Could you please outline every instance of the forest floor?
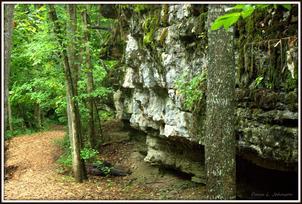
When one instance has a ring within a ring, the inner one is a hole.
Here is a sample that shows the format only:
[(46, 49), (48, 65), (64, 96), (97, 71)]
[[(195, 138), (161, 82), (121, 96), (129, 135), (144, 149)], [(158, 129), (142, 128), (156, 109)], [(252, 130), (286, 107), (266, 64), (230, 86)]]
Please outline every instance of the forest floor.
[(65, 131), (62, 127), (56, 126), (50, 131), (46, 131), (28, 135), (22, 135), (11, 139), (5, 143), (6, 150), (5, 157), (5, 167), (4, 200), (200, 200), (205, 199), (205, 186), (200, 184), (193, 183), (187, 178), (178, 174), (149, 165), (143, 161), (144, 155), (146, 151), (144, 146), (145, 144), (143, 139), (134, 139), (129, 137), (129, 132), (121, 131), (117, 128), (110, 128), (111, 131), (107, 131), (107, 136), (120, 135), (130, 139), (126, 140), (107, 144), (100, 147), (101, 158), (111, 163), (120, 168), (126, 169), (132, 172), (130, 175), (122, 177), (115, 177), (111, 176), (103, 177), (88, 175), (88, 179), (82, 183), (76, 183), (71, 175), (60, 173), (60, 166), (56, 161), (62, 152), (61, 148), (54, 141), (64, 137)]

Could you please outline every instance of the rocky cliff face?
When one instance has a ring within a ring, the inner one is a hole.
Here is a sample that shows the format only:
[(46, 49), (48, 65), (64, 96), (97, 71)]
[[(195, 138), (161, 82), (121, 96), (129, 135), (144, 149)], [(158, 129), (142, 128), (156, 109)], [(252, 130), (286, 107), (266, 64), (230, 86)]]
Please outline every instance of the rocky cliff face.
[[(169, 5), (156, 7), (149, 12), (141, 13), (135, 13), (128, 19), (129, 26), (124, 54), (123, 80), (114, 95), (117, 118), (130, 121), (131, 126), (144, 131), (148, 134), (147, 139), (148, 151), (145, 161), (154, 164), (164, 165), (175, 168), (192, 175), (192, 179), (198, 182), (203, 182), (204, 176), (203, 122), (205, 111), (205, 106), (201, 110), (198, 117), (192, 111), (184, 106), (184, 96), (179, 92), (177, 84), (185, 73), (188, 80), (207, 71), (207, 46), (206, 5)], [(298, 149), (298, 114), (297, 83), (288, 89), (277, 89), (259, 88), (259, 79), (255, 86), (255, 80), (246, 80), (246, 76), (237, 75), (238, 80), (236, 89), (237, 111), (237, 123), (238, 155), (252, 161), (258, 165), (268, 168), (289, 171), (293, 171), (297, 169)], [(291, 82), (285, 81), (289, 78), (290, 72), (285, 62), (282, 74), (287, 76), (282, 79), (285, 85)], [(240, 48), (237, 47), (236, 60), (240, 59)], [(240, 71), (240, 62), (236, 69)], [(291, 52), (292, 56), (297, 52)], [(289, 51), (289, 47), (284, 52)]]

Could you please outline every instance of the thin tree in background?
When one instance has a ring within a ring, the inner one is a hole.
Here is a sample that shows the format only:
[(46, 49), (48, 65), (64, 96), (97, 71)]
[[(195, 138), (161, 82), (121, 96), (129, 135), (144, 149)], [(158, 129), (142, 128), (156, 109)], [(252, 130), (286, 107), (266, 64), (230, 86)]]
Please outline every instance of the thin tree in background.
[[(67, 48), (67, 52), (70, 66), (71, 74), (73, 81), (73, 85), (75, 93), (75, 95), (78, 95), (78, 87), (77, 83), (79, 79), (80, 63), (80, 59), (77, 53), (76, 47), (77, 39), (77, 9), (76, 5), (72, 4), (68, 4), (67, 7), (67, 11), (69, 15), (69, 22), (67, 23), (67, 27), (68, 31), (67, 34), (69, 42)], [(71, 115), (70, 106), (67, 106), (67, 110), (68, 126), (70, 142), (72, 143), (72, 127), (71, 120), (72, 122)], [(69, 104), (69, 97), (67, 97), (67, 104)], [(80, 120), (76, 122), (80, 124)], [(77, 118), (80, 119), (79, 115)], [(82, 145), (82, 140), (81, 143)]]
[(91, 94), (93, 93), (94, 89), (93, 69), (92, 68), (91, 56), (89, 42), (90, 44), (90, 32), (88, 28), (90, 23), (88, 14), (87, 9), (88, 5), (84, 5), (82, 15), (84, 31), (85, 56), (85, 64), (87, 72), (87, 92), (89, 96), (88, 101), (89, 118), (88, 125), (88, 135), (90, 146), (93, 148), (97, 148), (97, 131), (95, 127), (98, 125), (99, 127), (99, 134), (102, 136), (101, 122), (100, 121), (96, 104), (95, 100)]
[(11, 113), (11, 109), (9, 101), (9, 87), (10, 67), (10, 62), (11, 54), (12, 42), (13, 22), (15, 4), (5, 4), (4, 7), (4, 130), (6, 130), (8, 125), (10, 130), (13, 130), (12, 120)]
[(235, 70), (233, 44), (233, 33), (232, 28), (227, 31), (223, 29), (215, 30), (216, 31), (210, 30), (212, 22), (218, 17), (224, 14), (225, 5), (209, 5), (208, 16), (208, 55), (209, 63), (208, 67), (207, 96), (206, 132), (205, 135), (205, 154), (207, 181), (206, 183), (208, 191), (209, 199), (236, 199), (236, 170), (235, 151), (234, 116), (234, 102), (235, 80)]
[(78, 104), (75, 98), (77, 92), (74, 86), (74, 80), (72, 76), (72, 72), (69, 60), (68, 59), (67, 51), (62, 34), (63, 34), (62, 27), (58, 19), (54, 5), (49, 5), (49, 14), (50, 18), (53, 23), (53, 29), (61, 48), (60, 56), (63, 61), (64, 67), (64, 72), (67, 90), (68, 104), (70, 112), (71, 127), (71, 135), (72, 139), (71, 143), (72, 151), (72, 162), (74, 177), (77, 182), (81, 182), (87, 178), (84, 161), (80, 158), (81, 140), (82, 137), (81, 132), (80, 116), (79, 111)]

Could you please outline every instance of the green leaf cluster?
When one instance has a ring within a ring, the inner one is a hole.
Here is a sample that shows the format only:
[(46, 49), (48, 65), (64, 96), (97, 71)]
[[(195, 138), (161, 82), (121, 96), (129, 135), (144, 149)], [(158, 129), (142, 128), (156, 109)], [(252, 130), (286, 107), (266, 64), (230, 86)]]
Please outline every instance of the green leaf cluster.
[(96, 168), (105, 174), (103, 175), (109, 175), (111, 171), (112, 167), (105, 166), (103, 161), (102, 160), (98, 160), (95, 162), (93, 163), (98, 167)]
[(80, 155), (82, 159), (86, 162), (93, 162), (97, 160), (98, 158), (99, 153), (98, 151), (94, 149), (89, 147), (87, 147), (83, 148), (80, 152)]
[[(244, 19), (252, 15), (255, 10), (258, 9), (267, 9), (271, 7), (277, 8), (277, 6), (278, 5), (268, 4), (239, 4), (235, 6), (231, 8), (230, 8), (228, 13), (218, 17), (212, 24), (211, 26), (211, 30), (216, 30), (222, 27), (226, 30), (227, 30), (233, 25), (237, 23), (240, 18)], [(290, 10), (292, 5), (288, 4), (279, 4), (278, 6), (280, 6), (288, 10)]]
[(150, 9), (150, 5), (142, 4), (137, 4), (132, 6), (134, 7), (133, 10), (134, 12), (139, 13), (143, 12), (149, 9)]

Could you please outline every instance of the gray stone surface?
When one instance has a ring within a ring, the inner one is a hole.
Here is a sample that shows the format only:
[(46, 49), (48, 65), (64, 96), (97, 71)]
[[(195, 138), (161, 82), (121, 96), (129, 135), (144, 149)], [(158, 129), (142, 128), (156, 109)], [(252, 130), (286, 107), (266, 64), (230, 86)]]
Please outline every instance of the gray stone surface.
[[(190, 160), (193, 153), (191, 148), (183, 145), (187, 142), (199, 143), (202, 149), (202, 141), (203, 135), (196, 135), (196, 128), (194, 115), (183, 108), (183, 97), (177, 89), (176, 82), (185, 71), (191, 78), (207, 68), (206, 39), (201, 36), (205, 29), (200, 26), (200, 20), (198, 16), (193, 16), (191, 12), (191, 5), (170, 5), (166, 39), (164, 39), (164, 45), (151, 50), (141, 43), (139, 33), (145, 33), (135, 27), (140, 20), (135, 16), (128, 20), (131, 28), (127, 39), (125, 53), (125, 62), (127, 67), (124, 71), (124, 79), (121, 83), (121, 93), (117, 92), (114, 97), (118, 118), (128, 119), (133, 127), (143, 130), (152, 136), (147, 140), (148, 152), (145, 161), (156, 164), (171, 166), (182, 171), (195, 175), (194, 180), (203, 180), (202, 163)], [(252, 159), (251, 155), (265, 161), (258, 164), (268, 168), (278, 169), (278, 164), (273, 167), (266, 166), (267, 161), (276, 161), (286, 165), (285, 170), (291, 170), (287, 164), (296, 164), (298, 159), (298, 133), (297, 128), (298, 114), (297, 92), (283, 93), (277, 93), (260, 89), (253, 92), (237, 88), (236, 99), (238, 106), (236, 113), (237, 120), (238, 155), (248, 153), (247, 159)], [(163, 28), (159, 27), (155, 32), (155, 43), (159, 41)], [(176, 147), (171, 149), (171, 144), (166, 142), (174, 138), (183, 138), (172, 144)], [(180, 153), (174, 150), (177, 146), (181, 147), (185, 153)]]

